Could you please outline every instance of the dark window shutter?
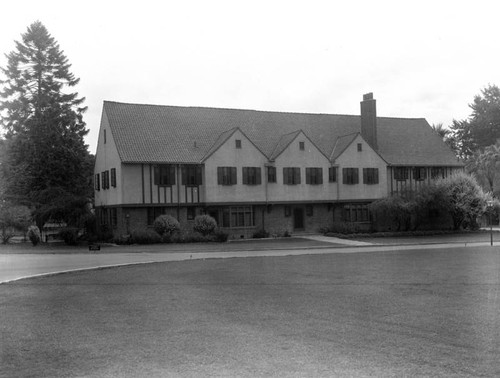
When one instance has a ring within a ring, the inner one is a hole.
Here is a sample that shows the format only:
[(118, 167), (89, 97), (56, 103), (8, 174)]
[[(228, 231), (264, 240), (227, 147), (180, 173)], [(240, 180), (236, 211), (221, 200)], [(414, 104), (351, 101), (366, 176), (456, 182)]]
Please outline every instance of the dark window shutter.
[(248, 184), (248, 176), (249, 172), (247, 171), (250, 170), (246, 167), (244, 167), (242, 168), (243, 178), (243, 183), (244, 185)]
[(319, 167), (317, 171), (318, 175), (317, 183), (321, 185), (322, 183), (323, 185), (323, 170), (324, 169), (320, 168)]
[(256, 169), (256, 183), (257, 185), (261, 185), (262, 181), (261, 174), (261, 168), (259, 167), (257, 168)]
[(363, 168), (363, 183), (366, 184), (368, 183), (368, 170), (367, 168)]
[(311, 170), (313, 169), (309, 168), (306, 168), (306, 184), (311, 184)]
[(217, 169), (218, 185), (223, 185), (223, 167), (218, 167)]
[(295, 173), (296, 177), (296, 184), (301, 184), (300, 168), (294, 168)]
[(359, 170), (358, 168), (354, 168), (353, 170), (354, 176), (354, 184), (358, 184), (359, 182)]
[(378, 184), (379, 182), (379, 170), (380, 169), (376, 168), (374, 170), (374, 184)]
[(343, 168), (342, 170), (343, 178), (343, 184), (348, 184), (348, 170), (347, 168)]
[(234, 185), (237, 184), (237, 171), (236, 167), (230, 167), (231, 176), (230, 180), (230, 184)]

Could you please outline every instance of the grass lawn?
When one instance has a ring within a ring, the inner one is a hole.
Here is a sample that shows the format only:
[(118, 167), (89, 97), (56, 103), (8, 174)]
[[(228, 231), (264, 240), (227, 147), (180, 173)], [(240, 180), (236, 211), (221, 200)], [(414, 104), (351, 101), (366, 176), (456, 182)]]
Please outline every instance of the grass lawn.
[(109, 377), (120, 376), (229, 376), (381, 376), (500, 376), (500, 252), (498, 248), (470, 249), (317, 255), (282, 257), (197, 260), (115, 268), (23, 280), (0, 286), (0, 376), (32, 377), (83, 376)]

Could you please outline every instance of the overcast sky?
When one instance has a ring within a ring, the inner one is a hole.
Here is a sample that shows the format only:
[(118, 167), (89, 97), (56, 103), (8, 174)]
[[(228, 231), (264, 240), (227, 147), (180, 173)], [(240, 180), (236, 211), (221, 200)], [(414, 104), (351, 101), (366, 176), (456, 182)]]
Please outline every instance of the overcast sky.
[(85, 98), (89, 109), (84, 118), (90, 131), (86, 140), (91, 152), (95, 152), (103, 100), (123, 102), (338, 114), (359, 114), (359, 103), (364, 93), (374, 92), (379, 116), (426, 118), (430, 124), (443, 123), (447, 127), (453, 119), (464, 119), (470, 114), (469, 103), (488, 84), (500, 85), (499, 1), (352, 1), (158, 1), (83, 1), (23, 0), (0, 4), (0, 67), (6, 66), (5, 54), (15, 49), (14, 43), (33, 21), (40, 20), (58, 42), (72, 65), (72, 72), (82, 80), (76, 89)]

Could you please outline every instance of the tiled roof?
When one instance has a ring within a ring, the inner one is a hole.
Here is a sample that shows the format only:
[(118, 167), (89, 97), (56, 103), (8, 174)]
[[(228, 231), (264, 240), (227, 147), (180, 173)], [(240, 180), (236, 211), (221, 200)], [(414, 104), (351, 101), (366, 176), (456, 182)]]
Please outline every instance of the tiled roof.
[(346, 135), (338, 137), (333, 147), (332, 153), (330, 157), (332, 161), (339, 157), (358, 135), (359, 133), (357, 132)]
[[(360, 132), (360, 116), (274, 112), (246, 110), (130, 104), (104, 101), (104, 109), (121, 159), (123, 163), (149, 162), (199, 163), (238, 127), (269, 159), (285, 144), (288, 137), (295, 137), (295, 133), (302, 130), (321, 151), (325, 156), (331, 156), (338, 137)], [(455, 157), (424, 119), (408, 119), (377, 117), (379, 154), (390, 164), (434, 165), (461, 165)]]
[(272, 161), (276, 159), (289, 145), (302, 131), (301, 130), (297, 130), (297, 131), (282, 135), (275, 147), (269, 158)]

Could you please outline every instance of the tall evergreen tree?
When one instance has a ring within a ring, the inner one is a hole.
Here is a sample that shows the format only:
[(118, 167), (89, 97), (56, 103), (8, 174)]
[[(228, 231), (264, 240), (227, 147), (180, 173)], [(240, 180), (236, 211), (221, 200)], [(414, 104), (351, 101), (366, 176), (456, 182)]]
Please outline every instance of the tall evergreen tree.
[(70, 71), (71, 65), (56, 41), (41, 22), (37, 21), (30, 25), (20, 41), (15, 41), (16, 49), (7, 55), (7, 66), (1, 69), (5, 79), (1, 81), (2, 87), (0, 94), (0, 112), (2, 124), (8, 144), (6, 163), (9, 167), (3, 171), (7, 176), (7, 194), (16, 201), (28, 203), (36, 208), (40, 223), (48, 217), (66, 218), (75, 209), (68, 209), (68, 203), (74, 203), (74, 198), (80, 198), (79, 204), (92, 193), (89, 183), (92, 168), (87, 147), (84, 142), (84, 137), (88, 132), (82, 116), (86, 109), (83, 105), (84, 99), (75, 92), (71, 93), (68, 89), (77, 85), (79, 81)]

